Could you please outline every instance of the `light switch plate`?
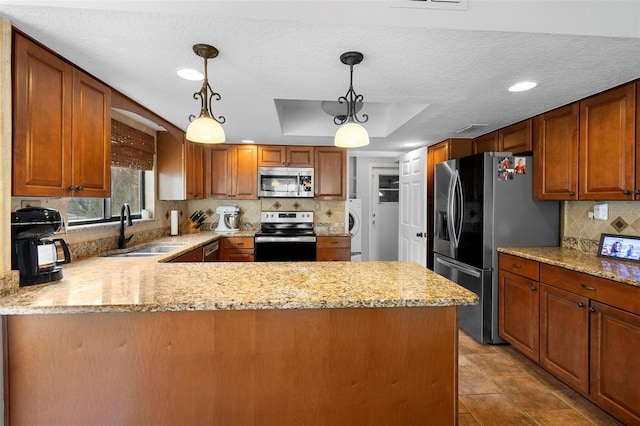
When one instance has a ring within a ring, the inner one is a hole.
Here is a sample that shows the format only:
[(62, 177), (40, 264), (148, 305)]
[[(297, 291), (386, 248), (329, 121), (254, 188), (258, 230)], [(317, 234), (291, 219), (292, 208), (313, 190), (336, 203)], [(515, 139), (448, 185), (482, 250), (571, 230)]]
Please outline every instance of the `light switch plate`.
[(601, 220), (608, 220), (608, 204), (604, 203), (600, 204), (595, 204), (594, 207), (594, 219)]

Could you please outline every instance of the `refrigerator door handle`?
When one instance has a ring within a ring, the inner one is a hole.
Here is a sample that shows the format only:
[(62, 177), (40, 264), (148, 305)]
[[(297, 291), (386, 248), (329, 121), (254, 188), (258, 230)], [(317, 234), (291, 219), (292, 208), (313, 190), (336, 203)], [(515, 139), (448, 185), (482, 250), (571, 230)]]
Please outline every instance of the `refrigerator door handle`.
[(459, 271), (476, 278), (480, 278), (482, 274), (478, 271), (450, 262), (439, 257), (436, 257), (435, 261), (443, 265), (448, 267)]
[(457, 248), (457, 245), (455, 233), (455, 229), (453, 224), (454, 216), (454, 199), (456, 180), (456, 176), (457, 172), (456, 170), (450, 178), (448, 190), (447, 201), (448, 201), (447, 208), (447, 215), (446, 219), (447, 230), (448, 234), (452, 240), (454, 248)]
[(464, 202), (462, 190), (462, 186), (460, 176), (458, 171), (456, 169), (455, 176), (455, 185), (456, 199), (458, 210), (457, 222), (455, 231), (454, 235), (456, 248), (458, 247), (462, 233), (462, 229), (464, 217)]

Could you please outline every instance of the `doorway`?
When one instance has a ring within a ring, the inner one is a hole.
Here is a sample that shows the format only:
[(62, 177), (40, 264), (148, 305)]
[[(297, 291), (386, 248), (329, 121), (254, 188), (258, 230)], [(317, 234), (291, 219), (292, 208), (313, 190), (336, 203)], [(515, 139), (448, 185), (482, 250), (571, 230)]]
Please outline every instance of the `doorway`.
[(369, 261), (393, 261), (398, 260), (398, 231), (399, 209), (399, 182), (398, 167), (390, 167), (386, 165), (371, 165), (371, 183), (369, 234)]

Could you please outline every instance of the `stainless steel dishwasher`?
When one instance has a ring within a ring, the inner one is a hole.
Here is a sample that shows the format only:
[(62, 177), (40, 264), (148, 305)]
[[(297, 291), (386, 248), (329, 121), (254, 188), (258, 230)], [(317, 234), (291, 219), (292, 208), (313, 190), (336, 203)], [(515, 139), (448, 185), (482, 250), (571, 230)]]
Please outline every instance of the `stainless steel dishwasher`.
[(219, 260), (219, 239), (210, 243), (203, 247), (203, 258), (204, 262), (215, 262)]

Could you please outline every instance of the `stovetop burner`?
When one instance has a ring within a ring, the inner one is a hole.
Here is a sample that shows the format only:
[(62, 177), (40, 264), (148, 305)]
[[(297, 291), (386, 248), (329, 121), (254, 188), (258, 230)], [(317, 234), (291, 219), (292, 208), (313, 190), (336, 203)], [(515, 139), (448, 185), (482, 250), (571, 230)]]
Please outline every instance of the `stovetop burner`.
[(261, 212), (261, 231), (256, 234), (256, 236), (315, 236), (313, 221), (313, 212)]

